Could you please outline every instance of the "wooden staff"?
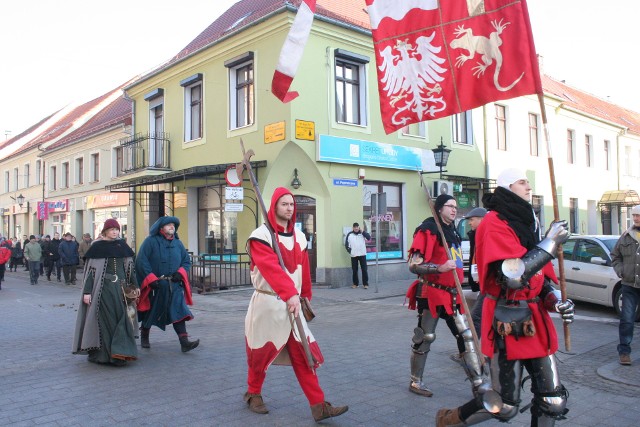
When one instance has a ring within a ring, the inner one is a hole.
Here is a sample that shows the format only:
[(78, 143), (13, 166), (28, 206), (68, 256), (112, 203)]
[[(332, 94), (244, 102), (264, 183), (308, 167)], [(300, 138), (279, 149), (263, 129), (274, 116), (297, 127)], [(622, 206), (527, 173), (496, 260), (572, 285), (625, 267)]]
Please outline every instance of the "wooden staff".
[[(554, 167), (551, 148), (549, 132), (547, 122), (546, 110), (543, 93), (538, 93), (538, 98), (540, 106), (548, 157), (548, 164), (553, 204), (554, 218), (555, 222), (560, 220)], [(564, 257), (562, 245), (558, 245), (557, 255), (560, 287), (562, 301), (566, 301), (567, 297), (566, 292), (566, 283), (564, 265)], [(566, 351), (571, 353), (571, 340), (569, 324), (563, 321), (564, 342)]]
[[(251, 166), (250, 162), (250, 158), (255, 154), (253, 150), (246, 151), (242, 139), (240, 139), (240, 144), (243, 156), (242, 162), (236, 164), (236, 171), (238, 176), (242, 177), (245, 168), (248, 172), (251, 184), (254, 190), (264, 218), (265, 218), (265, 224), (270, 233), (272, 241), (272, 246), (278, 258), (279, 264), (286, 274), (286, 270), (275, 232), (268, 220), (268, 212), (264, 203), (261, 192)], [(289, 312), (290, 321), (293, 329), (294, 321), (297, 328), (306, 357), (309, 368), (314, 372), (315, 366), (315, 360), (311, 352), (301, 320), (299, 315), (295, 316)]]

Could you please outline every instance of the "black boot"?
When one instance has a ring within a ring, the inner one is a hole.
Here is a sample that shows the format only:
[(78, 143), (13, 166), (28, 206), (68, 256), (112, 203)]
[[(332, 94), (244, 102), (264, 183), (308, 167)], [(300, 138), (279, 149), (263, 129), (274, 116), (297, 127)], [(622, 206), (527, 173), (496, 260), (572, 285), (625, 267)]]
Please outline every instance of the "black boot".
[(150, 348), (149, 336), (150, 330), (151, 329), (140, 327), (141, 334), (140, 338), (141, 342), (141, 347), (144, 348)]
[(195, 348), (199, 345), (199, 340), (191, 341), (188, 340), (188, 335), (183, 335), (179, 336), (179, 338), (180, 343), (182, 352), (187, 352)]

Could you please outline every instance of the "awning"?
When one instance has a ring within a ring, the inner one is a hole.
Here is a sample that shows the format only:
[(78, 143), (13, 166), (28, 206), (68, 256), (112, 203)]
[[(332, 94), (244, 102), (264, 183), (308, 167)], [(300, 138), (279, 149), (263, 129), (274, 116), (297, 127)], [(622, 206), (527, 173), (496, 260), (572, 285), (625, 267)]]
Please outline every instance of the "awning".
[[(215, 180), (217, 184), (226, 184), (224, 175), (225, 171), (231, 167), (235, 166), (235, 164), (219, 164), (217, 165), (210, 165), (196, 166), (178, 171), (174, 171), (159, 175), (151, 176), (142, 176), (131, 180), (111, 185), (104, 187), (111, 192), (138, 193), (147, 193), (152, 191), (139, 188), (149, 185), (153, 185), (169, 183), (195, 178), (210, 178)], [(257, 177), (258, 168), (266, 167), (267, 161), (263, 160), (261, 161), (251, 161), (251, 166)]]
[(613, 190), (609, 191), (606, 191), (602, 196), (599, 202), (599, 207), (609, 207), (613, 206), (624, 207), (631, 207), (640, 204), (640, 197), (635, 190)]

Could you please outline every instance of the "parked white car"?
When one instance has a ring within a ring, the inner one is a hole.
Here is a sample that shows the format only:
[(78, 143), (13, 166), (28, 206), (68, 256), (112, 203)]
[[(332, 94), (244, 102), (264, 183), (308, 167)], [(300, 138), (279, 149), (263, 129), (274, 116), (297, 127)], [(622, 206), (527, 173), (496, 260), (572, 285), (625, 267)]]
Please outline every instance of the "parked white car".
[[(619, 238), (615, 235), (574, 235), (563, 245), (564, 261), (564, 268), (566, 281), (567, 297), (573, 300), (588, 302), (611, 307), (619, 314), (621, 309), (621, 281), (613, 270), (610, 253)], [(557, 258), (553, 263), (556, 274), (559, 276)], [(636, 319), (640, 319), (640, 311)]]

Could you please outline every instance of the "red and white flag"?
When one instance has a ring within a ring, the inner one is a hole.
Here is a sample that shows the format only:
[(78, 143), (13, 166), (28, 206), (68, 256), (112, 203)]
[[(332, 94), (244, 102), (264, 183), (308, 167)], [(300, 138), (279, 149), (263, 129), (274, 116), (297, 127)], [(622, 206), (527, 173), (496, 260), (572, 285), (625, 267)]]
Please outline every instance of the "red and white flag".
[(528, 94), (542, 93), (538, 64), (525, 0), (365, 0), (370, 18), (376, 56), (381, 114), (386, 133), (390, 133), (410, 124), (439, 118), (466, 111), (493, 101), (508, 99)]
[(272, 82), (272, 93), (285, 104), (300, 95), (296, 91), (289, 92), (289, 89), (295, 75), (304, 51), (311, 28), (316, 4), (316, 0), (303, 0), (299, 8), (290, 31), (282, 48)]

